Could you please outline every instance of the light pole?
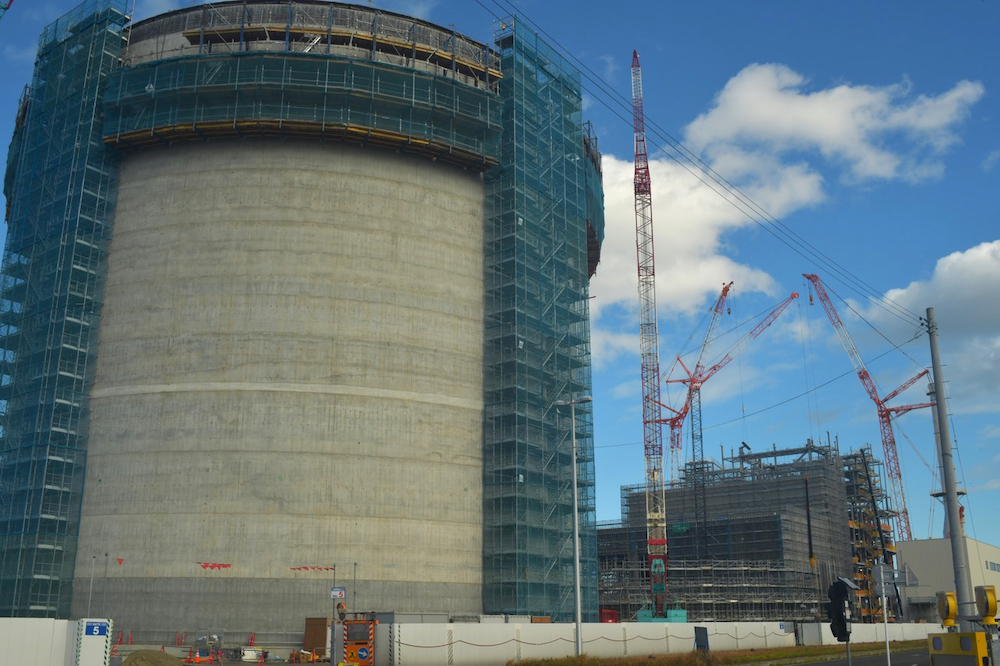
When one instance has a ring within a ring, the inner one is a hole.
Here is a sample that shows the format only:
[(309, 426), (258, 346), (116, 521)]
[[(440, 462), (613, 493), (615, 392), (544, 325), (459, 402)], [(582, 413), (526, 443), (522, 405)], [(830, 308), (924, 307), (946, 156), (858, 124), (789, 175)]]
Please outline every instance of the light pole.
[(559, 407), (570, 406), (571, 410), (572, 474), (573, 500), (573, 524), (574, 558), (575, 615), (576, 635), (576, 655), (580, 656), (582, 652), (582, 644), (581, 595), (580, 567), (579, 528), (579, 507), (578, 492), (575, 405), (592, 402), (592, 396), (583, 396), (573, 401), (555, 401), (552, 406)]
[(108, 616), (106, 603), (107, 599), (108, 575), (108, 567), (109, 559), (108, 561), (109, 554), (107, 551), (104, 555), (105, 559), (104, 586), (103, 592), (102, 611), (103, 617), (107, 618)]
[(92, 599), (93, 588), (94, 570), (97, 555), (95, 553), (92, 557), (92, 566), (90, 576), (90, 584), (88, 598), (88, 605), (87, 618), (91, 617)]

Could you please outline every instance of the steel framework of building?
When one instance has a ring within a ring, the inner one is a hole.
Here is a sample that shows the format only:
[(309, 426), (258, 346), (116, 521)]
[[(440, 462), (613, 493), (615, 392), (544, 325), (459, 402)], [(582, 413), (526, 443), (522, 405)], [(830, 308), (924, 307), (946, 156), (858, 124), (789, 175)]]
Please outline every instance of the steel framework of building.
[(114, 206), (111, 184), (117, 176), (117, 162), (103, 149), (101, 119), (92, 109), (99, 107), (107, 75), (118, 64), (124, 26), (128, 19), (125, 0), (92, 0), (47, 27), (40, 37), (32, 87), (25, 96), (18, 114), (4, 188), (9, 204), (9, 226), (2, 267), (0, 335), (2, 385), (0, 389), (0, 491), (8, 500), (0, 509), (0, 615), (30, 617), (67, 617), (69, 612), (87, 442), (86, 388), (93, 369), (101, 307), (100, 284)]
[[(685, 466), (680, 485), (668, 490), (666, 499), (671, 557), (668, 573), (671, 581), (668, 607), (686, 609), (690, 620), (811, 620), (822, 614), (828, 585), (838, 576), (853, 576), (870, 588), (871, 568), (858, 567), (848, 520), (861, 505), (872, 507), (868, 490), (860, 487), (856, 478), (857, 454), (840, 457), (835, 443), (820, 447), (809, 441), (806, 446), (753, 453), (744, 445), (737, 454), (724, 458), (721, 465), (711, 461)], [(636, 618), (639, 610), (648, 604), (648, 580), (644, 556), (645, 544), (644, 487), (622, 487), (622, 520), (598, 525), (601, 608), (617, 610), (624, 621)], [(706, 474), (707, 529), (711, 534), (705, 555), (697, 557), (695, 489), (692, 478), (696, 472)], [(811, 566), (808, 535), (811, 530), (817, 566)], [(865, 613), (863, 621), (880, 620), (881, 614)]]
[[(553, 403), (578, 398), (591, 392), (588, 266), (594, 247), (592, 234), (604, 235), (600, 159), (595, 138), (578, 121), (582, 114), (581, 75), (520, 20), (502, 21), (496, 40), (504, 77), (500, 93), (505, 115), (499, 167), (487, 173), (484, 486), (484, 610), (491, 613), (546, 615), (564, 621), (574, 617), (573, 513), (579, 514), (581, 591), (584, 621), (597, 621), (597, 570), (592, 408), (588, 402), (575, 407), (575, 420)], [(578, 507), (573, 505), (572, 429), (576, 427)]]
[[(844, 456), (844, 472), (850, 504), (848, 518), (852, 550), (853, 578), (859, 589), (855, 591), (855, 607), (861, 621), (882, 621), (883, 608), (875, 584), (875, 570), (881, 560), (889, 569), (893, 569), (896, 550), (889, 521), (896, 515), (887, 508), (888, 498), (880, 483), (882, 463), (874, 459), (870, 450), (864, 450)], [(894, 616), (890, 605), (890, 620)], [(891, 599), (896, 595), (886, 595)]]

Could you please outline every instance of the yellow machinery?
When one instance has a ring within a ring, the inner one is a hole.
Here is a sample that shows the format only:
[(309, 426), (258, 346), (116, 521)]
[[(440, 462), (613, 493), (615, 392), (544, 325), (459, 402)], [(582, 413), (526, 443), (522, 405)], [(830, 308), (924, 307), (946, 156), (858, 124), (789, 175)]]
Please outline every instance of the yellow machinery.
[[(979, 617), (978, 621), (986, 631), (937, 634), (928, 636), (928, 645), (932, 666), (999, 666), (995, 660), (997, 655), (996, 618), (998, 610), (995, 586), (980, 586), (975, 588), (977, 609)], [(937, 596), (938, 611), (944, 628), (954, 627), (958, 611), (955, 592), (939, 592)]]

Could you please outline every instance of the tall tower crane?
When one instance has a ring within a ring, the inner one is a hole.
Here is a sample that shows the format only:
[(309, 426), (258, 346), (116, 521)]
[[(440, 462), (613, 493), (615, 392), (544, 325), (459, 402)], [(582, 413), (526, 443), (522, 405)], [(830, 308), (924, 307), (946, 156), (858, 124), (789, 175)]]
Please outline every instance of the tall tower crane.
[(650, 178), (645, 136), (641, 72), (638, 54), (634, 50), (631, 68), (635, 154), (634, 186), (640, 327), (641, 378), (642, 383), (647, 533), (647, 552), (651, 589), (653, 617), (663, 617), (666, 603), (667, 568), (667, 549), (664, 482), (663, 475), (663, 447), (660, 393), (660, 379), (655, 289), (655, 269)]
[(0, 18), (8, 10), (13, 3), (14, 0), (0, 0)]
[(698, 531), (696, 545), (699, 560), (701, 559), (707, 519), (705, 477), (703, 468), (704, 458), (700, 392), (704, 383), (727, 365), (780, 316), (799, 295), (794, 292), (786, 299), (773, 308), (753, 329), (737, 342), (721, 359), (710, 366), (706, 367), (708, 351), (714, 338), (730, 287), (732, 282), (724, 286), (721, 294), (714, 307), (707, 334), (694, 369), (690, 370), (678, 356), (677, 361), (688, 377), (666, 381), (673, 383), (682, 383), (688, 387), (687, 397), (683, 406), (669, 422), (671, 426), (670, 440), (672, 453), (675, 446), (680, 447), (682, 443), (682, 427), (685, 414), (690, 410), (692, 425), (692, 455), (694, 476), (695, 512)]
[(819, 277), (814, 274), (802, 274), (811, 284), (829, 319), (836, 330), (844, 347), (847, 352), (867, 394), (875, 404), (877, 409), (885, 460), (896, 516), (897, 539), (908, 541), (912, 539), (912, 535), (891, 419), (895, 416), (899, 416), (915, 409), (933, 406), (936, 403), (922, 403), (891, 407), (885, 404), (900, 394), (929, 372), (926, 369), (910, 379), (884, 397), (880, 397), (877, 389), (873, 381), (834, 307)]

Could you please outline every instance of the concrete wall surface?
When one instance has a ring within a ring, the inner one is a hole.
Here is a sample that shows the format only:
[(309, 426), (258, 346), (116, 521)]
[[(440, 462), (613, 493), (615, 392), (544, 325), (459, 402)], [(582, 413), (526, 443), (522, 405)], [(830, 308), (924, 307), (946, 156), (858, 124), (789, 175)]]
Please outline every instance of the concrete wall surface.
[[(105, 571), (94, 580), (94, 605), (145, 644), (169, 641), (177, 632), (258, 636), (259, 641), (300, 641), (305, 619), (331, 613), (330, 587), (349, 582), (352, 600), (363, 607), (479, 613), (482, 601), (483, 184), (479, 174), (393, 152), (311, 141), (247, 140), (176, 146), (135, 153), (123, 159), (91, 406), (90, 435), (76, 577), (89, 580), (95, 563)], [(77, 594), (72, 614), (83, 615), (90, 594)]]
[[(570, 623), (546, 624), (405, 624), (379, 625), (376, 633), (389, 636), (390, 648), (376, 649), (375, 660), (377, 666), (498, 666), (527, 659), (555, 658), (573, 655), (575, 651), (575, 626)], [(707, 627), (710, 650), (736, 650), (794, 646), (795, 640), (792, 623), (586, 623), (582, 625), (583, 652), (594, 657), (615, 657), (689, 652), (694, 649), (695, 627)]]
[[(926, 623), (900, 623), (887, 625), (888, 637), (890, 642), (920, 640), (926, 639), (929, 634), (942, 633), (942, 629), (938, 624)], [(797, 629), (801, 644), (809, 646), (822, 645), (835, 645), (839, 642), (833, 635), (828, 622), (818, 624), (808, 623), (799, 623)], [(886, 638), (886, 626), (881, 624), (851, 624), (851, 643), (867, 643), (884, 642)]]

